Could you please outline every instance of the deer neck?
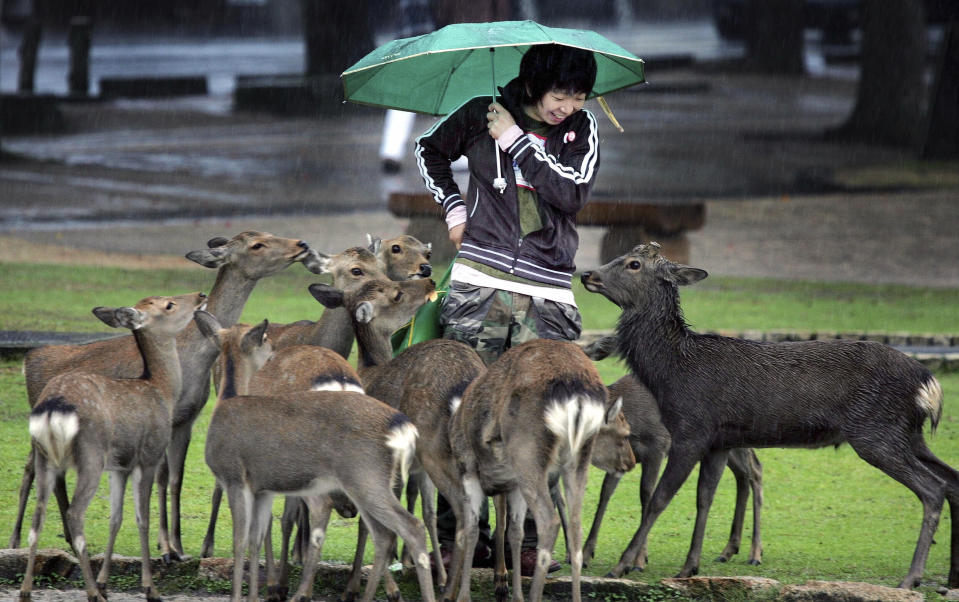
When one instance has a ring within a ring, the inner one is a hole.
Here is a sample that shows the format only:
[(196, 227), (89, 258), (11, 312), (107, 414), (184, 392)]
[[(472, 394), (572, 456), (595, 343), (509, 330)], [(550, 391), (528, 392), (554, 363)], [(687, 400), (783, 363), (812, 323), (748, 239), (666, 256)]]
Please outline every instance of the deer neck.
[(616, 337), (620, 353), (639, 380), (645, 384), (658, 400), (670, 381), (674, 382), (681, 369), (681, 361), (692, 335), (683, 317), (677, 297), (673, 297), (665, 303), (651, 303), (642, 308), (631, 307), (623, 310), (616, 329)]
[(319, 320), (310, 327), (310, 332), (306, 344), (322, 346), (333, 350), (343, 357), (348, 359), (354, 340), (354, 334), (349, 311), (344, 308), (325, 309)]
[(219, 398), (221, 400), (243, 395), (249, 395), (249, 384), (255, 371), (247, 362), (237, 362), (233, 356), (228, 354), (224, 357), (222, 373), (218, 384)]
[(136, 329), (133, 334), (144, 364), (144, 371), (141, 378), (148, 381), (158, 388), (172, 407), (182, 391), (182, 376), (175, 337), (152, 335)]
[(358, 372), (364, 383), (373, 381), (379, 372), (383, 370), (393, 357), (390, 336), (377, 333), (371, 325), (354, 324), (358, 352), (357, 365)]
[[(225, 328), (233, 325), (238, 321), (244, 306), (257, 282), (245, 276), (227, 265), (219, 270), (214, 284), (208, 296), (207, 311), (214, 315)], [(180, 335), (180, 352), (184, 361), (182, 367), (184, 378), (188, 378), (193, 375), (209, 378), (207, 374), (219, 354), (219, 349), (202, 334), (195, 323), (191, 323)]]

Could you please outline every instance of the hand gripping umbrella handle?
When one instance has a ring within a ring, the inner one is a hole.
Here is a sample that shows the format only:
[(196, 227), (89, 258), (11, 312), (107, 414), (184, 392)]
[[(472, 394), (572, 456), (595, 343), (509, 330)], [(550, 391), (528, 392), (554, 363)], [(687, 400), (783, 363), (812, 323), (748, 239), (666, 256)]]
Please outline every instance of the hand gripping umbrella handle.
[[(497, 170), (497, 176), (493, 182), (494, 188), (498, 189), (501, 194), (503, 194), (507, 186), (506, 178), (502, 177), (501, 163), (499, 155), (500, 151), (498, 143), (494, 139), (494, 147), (495, 159)], [(495, 75), (494, 56), (495, 48), (489, 48), (491, 65), (492, 93), (492, 101), (496, 102), (496, 84)]]

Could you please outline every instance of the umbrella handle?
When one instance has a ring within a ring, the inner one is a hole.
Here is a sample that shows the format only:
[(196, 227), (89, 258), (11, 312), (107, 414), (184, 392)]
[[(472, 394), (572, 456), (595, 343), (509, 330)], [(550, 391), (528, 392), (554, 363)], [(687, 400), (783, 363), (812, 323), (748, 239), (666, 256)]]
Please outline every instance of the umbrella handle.
[[(493, 180), (493, 185), (502, 195), (507, 187), (506, 179), (502, 176), (501, 163), (499, 155), (500, 151), (498, 143), (494, 139), (495, 159), (497, 170), (497, 177)], [(496, 93), (494, 56), (495, 48), (489, 47), (490, 55), (492, 86), (492, 101), (496, 102)]]

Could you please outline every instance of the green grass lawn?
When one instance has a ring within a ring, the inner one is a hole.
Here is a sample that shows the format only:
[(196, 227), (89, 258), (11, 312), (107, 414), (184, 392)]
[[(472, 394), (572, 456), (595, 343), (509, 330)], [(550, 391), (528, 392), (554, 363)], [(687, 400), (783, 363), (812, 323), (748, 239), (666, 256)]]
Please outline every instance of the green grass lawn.
[[(752, 521), (748, 518), (741, 554), (725, 565), (713, 562), (727, 538), (735, 494), (732, 477), (724, 477), (711, 512), (700, 573), (707, 575), (755, 575), (797, 584), (812, 579), (860, 581), (895, 586), (907, 571), (921, 520), (920, 503), (908, 490), (858, 458), (847, 445), (838, 449), (802, 450), (766, 449), (758, 451), (764, 465), (763, 564), (757, 568), (745, 564)], [(711, 278), (682, 292), (686, 317), (695, 329), (778, 329), (944, 333), (959, 332), (959, 290)], [(145, 271), (6, 264), (0, 263), (0, 278), (6, 286), (0, 305), (0, 329), (107, 331), (89, 312), (95, 305), (128, 305), (147, 295), (209, 290), (214, 274), (205, 269)], [(26, 425), (28, 411), (20, 360), (0, 360), (0, 539), (5, 542), (12, 527), (21, 472), (29, 446)], [(646, 572), (629, 577), (650, 582), (674, 575), (684, 561), (695, 515), (695, 472), (654, 527), (649, 540), (650, 562)], [(242, 318), (250, 323), (266, 317), (279, 322), (318, 317), (322, 310), (305, 289), (319, 278), (296, 267), (257, 285)], [(183, 500), (184, 543), (189, 554), (197, 554), (207, 525), (213, 480), (203, 460), (205, 431), (213, 405), (212, 399), (197, 422), (187, 462)], [(603, 575), (614, 565), (639, 523), (639, 470), (625, 475), (608, 511), (596, 557), (586, 574)], [(947, 405), (937, 434), (927, 436), (933, 451), (950, 464), (959, 467), (959, 416), (953, 401), (959, 398), (959, 373), (940, 373)], [(108, 516), (108, 490), (105, 478), (87, 515), (87, 541), (95, 554), (105, 546)], [(352, 557), (356, 521), (334, 518), (324, 550), (324, 558), (346, 562)], [(603, 298), (577, 290), (586, 329), (609, 328), (615, 323), (617, 309)], [(926, 568), (926, 579), (944, 583), (948, 568), (950, 512), (946, 510)], [(139, 555), (130, 492), (117, 548), (119, 555)], [(65, 547), (53, 502), (39, 545), (46, 547)], [(224, 505), (218, 530), (217, 555), (230, 554), (230, 515)], [(603, 475), (594, 470), (590, 477), (584, 523), (588, 529)], [(612, 359), (597, 364), (606, 383), (625, 373), (622, 364)], [(151, 537), (157, 533), (154, 513)], [(564, 551), (561, 542), (556, 551), (561, 558)], [(34, 509), (31, 497), (27, 520)]]

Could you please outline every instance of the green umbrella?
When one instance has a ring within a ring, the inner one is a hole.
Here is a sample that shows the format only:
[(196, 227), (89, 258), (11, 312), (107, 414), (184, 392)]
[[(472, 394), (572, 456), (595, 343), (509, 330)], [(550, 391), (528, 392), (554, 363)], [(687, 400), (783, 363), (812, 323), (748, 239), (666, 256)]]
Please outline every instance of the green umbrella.
[(597, 61), (597, 79), (590, 97), (603, 95), (645, 81), (643, 60), (593, 31), (546, 27), (531, 21), (505, 21), (488, 23), (462, 23), (452, 24), (425, 35), (395, 40), (376, 49), (341, 74), (346, 100), (362, 104), (434, 115), (445, 115), (472, 97), (489, 94), (515, 77), (523, 54), (533, 45), (555, 43), (592, 51)]

